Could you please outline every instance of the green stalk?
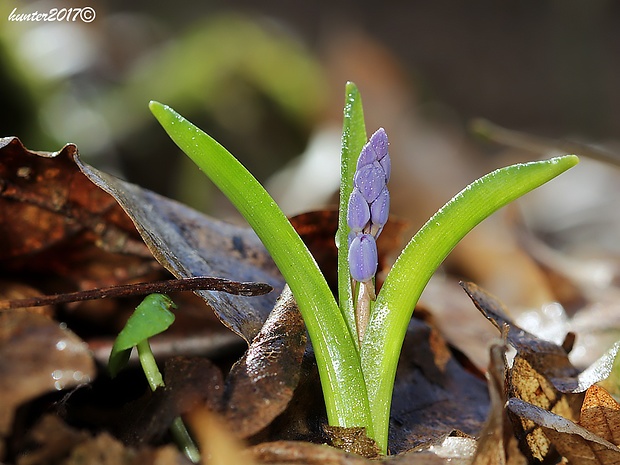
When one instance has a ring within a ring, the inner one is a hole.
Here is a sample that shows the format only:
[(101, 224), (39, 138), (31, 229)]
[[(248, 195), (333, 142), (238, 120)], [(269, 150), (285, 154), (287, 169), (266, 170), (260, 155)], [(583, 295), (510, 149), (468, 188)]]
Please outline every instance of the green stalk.
[(358, 343), (352, 285), (350, 275), (348, 259), (348, 240), (349, 228), (347, 222), (348, 201), (353, 187), (353, 181), (357, 160), (362, 149), (367, 140), (361, 96), (354, 83), (348, 82), (346, 86), (343, 125), (341, 161), (341, 173), (338, 230), (336, 234), (336, 243), (338, 247), (338, 283), (339, 305), (352, 337), (359, 350)]
[(413, 310), (424, 288), (435, 271), (458, 242), (474, 227), (497, 210), (521, 196), (545, 183), (578, 163), (578, 159), (574, 154), (544, 161), (515, 165), (497, 170), (475, 181), (454, 197), (426, 223), (407, 245), (391, 269), (376, 300), (361, 350), (362, 365), (367, 386), (372, 419), (378, 444), (384, 451), (387, 444), (390, 408), (396, 370), (403, 342)]
[(313, 257), (286, 217), (271, 197), (246, 168), (223, 147), (208, 135), (170, 108), (157, 102), (151, 102), (149, 108), (172, 139), (199, 167), (228, 198), (249, 223), (271, 255), (294, 295), (307, 327), (314, 349), (330, 424), (348, 427), (358, 426), (366, 427), (370, 437), (374, 434), (370, 418), (369, 404), (358, 351), (344, 319), (327, 283)]
[(140, 362), (148, 382), (149, 386), (153, 392), (159, 387), (164, 387), (165, 385), (151, 349), (148, 339), (139, 342), (136, 347), (137, 349)]
[[(159, 370), (148, 340), (146, 339), (137, 344), (137, 348), (139, 359), (151, 390), (154, 392), (157, 388), (165, 386), (161, 373)], [(200, 453), (198, 449), (186, 428), (181, 418), (176, 417), (170, 427), (171, 434), (185, 455), (194, 463), (200, 463)]]

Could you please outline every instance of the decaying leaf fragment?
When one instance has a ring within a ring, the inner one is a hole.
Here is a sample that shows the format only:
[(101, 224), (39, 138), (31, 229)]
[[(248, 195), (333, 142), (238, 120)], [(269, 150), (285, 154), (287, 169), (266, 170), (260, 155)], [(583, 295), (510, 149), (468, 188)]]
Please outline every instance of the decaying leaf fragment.
[(336, 448), (368, 458), (377, 458), (380, 454), (380, 450), (376, 442), (367, 436), (365, 428), (349, 428), (336, 426), (324, 425), (324, 430), (329, 439), (329, 443)]
[(28, 151), (16, 137), (0, 138), (0, 222), (3, 226), (0, 232), (0, 243), (4, 244), (0, 252), (0, 260), (31, 254), (49, 247), (88, 229), (99, 232), (103, 244), (120, 249), (127, 245), (130, 237), (127, 232), (133, 230), (127, 217), (123, 215), (114, 199), (92, 184), (76, 167), (73, 158), (77, 153), (77, 147), (71, 143), (55, 153)]
[(96, 375), (95, 364), (86, 344), (66, 327), (42, 315), (25, 312), (0, 313), (0, 403), (0, 454), (3, 454), (4, 439), (9, 435), (16, 409), (23, 403), (47, 392), (68, 389), (90, 382)]
[(249, 343), (260, 330), (284, 284), (282, 278), (270, 257), (252, 230), (209, 218), (183, 205), (98, 170), (82, 162), (75, 156), (75, 162), (88, 178), (117, 201), (131, 219), (153, 256), (176, 277), (209, 276), (220, 277), (237, 281), (266, 282), (274, 287), (274, 293), (249, 299), (206, 290), (197, 292), (213, 309), (223, 323)]
[(468, 371), (458, 362), (437, 329), (430, 324), (418, 318), (423, 314), (419, 312), (410, 322), (403, 347), (395, 381), (390, 424), (389, 451), (394, 454), (436, 443), (455, 431), (459, 431), (466, 435), (477, 436), (486, 421), (489, 405), (488, 389), (484, 379)]
[(511, 424), (508, 419), (505, 407), (506, 399), (505, 385), (506, 373), (506, 363), (505, 359), (506, 345), (494, 344), (490, 350), (490, 362), (487, 376), (491, 401), (489, 415), (486, 423), (479, 436), (476, 452), (471, 465), (522, 465), (526, 464), (526, 459), (518, 449)]
[(563, 417), (536, 406), (515, 398), (508, 400), (507, 408), (519, 418), (525, 418), (540, 427), (561, 455), (574, 465), (612, 465), (620, 463), (620, 448), (590, 431)]
[[(569, 361), (567, 351), (561, 346), (539, 339), (515, 325), (506, 315), (502, 304), (477, 286), (471, 283), (461, 284), (480, 311), (504, 333), (506, 339), (516, 350), (516, 355), (507, 377), (508, 410), (521, 448), (532, 461), (539, 462), (551, 461), (559, 454), (575, 464), (607, 464), (620, 463), (620, 449), (616, 446), (620, 428), (618, 417), (619, 405), (602, 389), (592, 384), (608, 376), (618, 349), (618, 343), (588, 368), (580, 372)], [(581, 393), (587, 389), (586, 401)], [(580, 417), (581, 426), (575, 424)]]
[(300, 369), (307, 341), (305, 326), (290, 289), (286, 286), (265, 324), (244, 355), (232, 368), (227, 377), (224, 392), (225, 406), (222, 413), (224, 418), (232, 427), (237, 437), (245, 438), (257, 433), (272, 422), (274, 418), (286, 409), (300, 378)]
[(580, 425), (593, 433), (610, 442), (616, 445), (620, 445), (620, 404), (604, 389), (593, 384), (586, 392), (583, 404), (581, 408)]
[[(506, 339), (516, 350), (516, 354), (507, 376), (507, 396), (525, 401), (538, 407), (555, 413), (567, 419), (577, 420), (579, 412), (580, 396), (576, 394), (565, 394), (559, 391), (550, 380), (550, 378), (574, 378), (579, 372), (571, 363), (564, 348), (551, 342), (542, 340), (516, 326), (506, 315), (506, 309), (497, 299), (472, 283), (462, 283), (463, 287), (479, 310), (499, 329), (506, 334)], [(551, 459), (555, 452), (549, 440), (540, 427), (529, 418), (510, 414), (511, 420), (522, 451), (533, 460), (542, 461)]]

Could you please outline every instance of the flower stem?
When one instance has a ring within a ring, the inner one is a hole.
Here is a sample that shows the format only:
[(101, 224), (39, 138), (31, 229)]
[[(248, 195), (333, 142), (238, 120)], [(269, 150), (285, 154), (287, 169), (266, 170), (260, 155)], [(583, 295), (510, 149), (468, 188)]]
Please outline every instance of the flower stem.
[(370, 317), (372, 303), (376, 298), (374, 284), (374, 280), (368, 280), (370, 281), (360, 282), (358, 286), (359, 290), (355, 310), (357, 332), (360, 348), (364, 338), (365, 331)]
[[(153, 354), (148, 339), (146, 339), (138, 343), (137, 348), (140, 362), (151, 390), (154, 391), (159, 387), (165, 387), (164, 381)], [(176, 417), (170, 427), (170, 432), (178, 446), (188, 459), (194, 463), (200, 463), (200, 452), (191, 437), (185, 425), (180, 417)]]
[(179, 447), (188, 459), (194, 463), (200, 463), (200, 453), (181, 418), (182, 417), (176, 417), (170, 427), (171, 434)]
[(138, 343), (137, 348), (140, 362), (147, 379), (149, 385), (152, 391), (154, 391), (159, 387), (164, 387), (165, 385), (163, 379), (156, 362), (148, 340), (148, 338)]

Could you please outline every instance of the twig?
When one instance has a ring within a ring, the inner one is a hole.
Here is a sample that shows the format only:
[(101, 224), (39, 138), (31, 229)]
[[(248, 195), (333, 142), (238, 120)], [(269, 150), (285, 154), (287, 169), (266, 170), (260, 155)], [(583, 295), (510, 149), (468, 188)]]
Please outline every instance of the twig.
[(167, 293), (171, 292), (204, 290), (225, 292), (233, 295), (250, 296), (257, 296), (266, 294), (273, 289), (268, 283), (238, 282), (222, 278), (208, 277), (191, 277), (161, 281), (122, 285), (55, 295), (12, 300), (0, 300), (0, 311), (20, 308), (41, 306), (108, 298), (125, 297), (155, 293)]

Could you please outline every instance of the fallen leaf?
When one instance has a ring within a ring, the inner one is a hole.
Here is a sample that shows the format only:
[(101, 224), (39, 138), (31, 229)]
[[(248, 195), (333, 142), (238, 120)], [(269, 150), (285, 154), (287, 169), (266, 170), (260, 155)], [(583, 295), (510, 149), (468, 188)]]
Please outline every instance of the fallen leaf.
[(490, 362), (487, 374), (491, 403), (489, 411), (489, 415), (484, 427), (479, 436), (476, 452), (470, 465), (526, 465), (526, 459), (518, 449), (512, 428), (505, 409), (506, 397), (505, 389), (506, 363), (505, 359), (506, 345), (494, 344), (490, 350)]
[(391, 453), (396, 454), (429, 443), (433, 443), (456, 430), (472, 436), (479, 434), (486, 420), (489, 407), (489, 397), (485, 381), (464, 369), (452, 354), (446, 343), (435, 328), (417, 318), (413, 318), (410, 323), (403, 347), (397, 371), (393, 396), (390, 428), (389, 449)]
[[(506, 309), (498, 300), (473, 283), (462, 283), (463, 287), (476, 306), (505, 336), (508, 341), (517, 351), (507, 376), (507, 395), (524, 401), (543, 409), (551, 411), (565, 418), (577, 420), (582, 396), (576, 394), (561, 393), (551, 382), (551, 378), (575, 378), (579, 371), (570, 363), (566, 349), (551, 342), (542, 340), (515, 325), (506, 315)], [(519, 440), (521, 450), (530, 458), (540, 461), (550, 460), (554, 453), (551, 443), (540, 427), (526, 416), (510, 416), (516, 436)]]
[(93, 436), (85, 430), (78, 430), (69, 426), (56, 416), (52, 415), (44, 415), (28, 433), (26, 440), (29, 447), (27, 452), (19, 455), (16, 459), (16, 465), (74, 465), (82, 464), (119, 465), (187, 465), (188, 463), (175, 446), (170, 445), (157, 448), (142, 448), (138, 449), (128, 447), (107, 433), (103, 433)]
[(616, 445), (620, 445), (620, 405), (606, 390), (593, 384), (586, 392), (583, 404), (581, 408), (580, 425), (593, 433), (610, 442)]
[[(620, 463), (620, 451), (618, 447), (584, 428), (563, 417), (531, 404), (512, 397), (508, 402), (507, 407), (511, 412), (520, 418), (524, 418), (540, 427), (543, 432), (560, 454), (572, 464), (579, 465), (610, 465)], [(551, 455), (547, 458), (551, 461)]]
[(566, 349), (552, 342), (543, 340), (517, 326), (508, 316), (508, 311), (505, 307), (496, 297), (491, 295), (475, 284), (462, 282), (461, 285), (469, 296), (474, 304), (481, 312), (500, 332), (507, 328), (506, 339), (517, 351), (520, 356), (527, 358), (537, 371), (544, 373), (549, 377), (558, 378), (565, 378), (574, 377), (579, 371), (570, 363)]
[(396, 455), (385, 456), (371, 459), (323, 444), (317, 444), (295, 441), (282, 441), (266, 442), (249, 448), (246, 454), (253, 458), (257, 463), (277, 465), (299, 464), (312, 465), (470, 465), (475, 448), (475, 439), (456, 436), (448, 436), (429, 444), (427, 448), (419, 449)]
[(0, 237), (3, 247), (0, 253), (0, 259), (31, 255), (86, 230), (98, 230), (105, 245), (121, 250), (130, 239), (131, 224), (112, 198), (92, 184), (75, 166), (73, 158), (77, 153), (76, 145), (68, 144), (60, 152), (33, 152), (26, 149), (16, 137), (0, 138), (0, 222), (3, 226)]
[(79, 444), (72, 450), (70, 454), (62, 463), (62, 465), (81, 465), (85, 464), (112, 465), (186, 465), (189, 463), (174, 446), (170, 445), (155, 449), (146, 448), (140, 449), (135, 449), (127, 447), (108, 433), (104, 432)]
[(246, 438), (255, 434), (271, 423), (273, 419), (286, 409), (300, 378), (300, 369), (307, 341), (305, 325), (289, 288), (285, 288), (260, 332), (255, 338), (242, 358), (231, 369), (226, 379), (224, 395), (225, 403), (223, 417), (230, 425), (237, 437)]
[(357, 455), (330, 446), (297, 441), (276, 441), (272, 442), (266, 442), (249, 448), (247, 454), (257, 462), (264, 464), (287, 464), (296, 463), (310, 465), (369, 465), (376, 462)]
[(90, 382), (96, 375), (95, 365), (86, 344), (66, 327), (42, 315), (25, 312), (0, 313), (0, 391), (2, 398), (0, 405), (0, 438), (5, 439), (10, 433), (16, 409), (25, 402), (51, 391), (70, 389)]
[(620, 348), (620, 342), (616, 342), (606, 353), (581, 372), (574, 376), (556, 376), (551, 378), (553, 385), (560, 391), (566, 393), (580, 393), (585, 391), (596, 383), (600, 382), (608, 378), (613, 368), (614, 361)]
[(272, 308), (276, 297), (283, 287), (283, 281), (277, 269), (257, 237), (251, 229), (236, 226), (209, 218), (177, 202), (167, 199), (152, 192), (121, 180), (81, 162), (76, 155), (75, 162), (92, 182), (114, 197), (132, 220), (154, 257), (176, 277), (209, 276), (220, 277), (237, 281), (266, 282), (274, 287), (275, 293), (249, 299), (206, 290), (197, 292), (213, 309), (223, 323), (249, 343), (259, 331)]
[[(71, 144), (54, 153), (28, 151), (16, 137), (0, 139), (0, 241), (3, 245), (0, 255), (0, 263), (3, 273), (11, 276), (11, 281), (5, 288), (4, 293), (9, 295), (24, 286), (33, 288), (32, 294), (60, 293), (132, 282), (136, 279), (153, 279), (153, 274), (163, 271), (148, 251), (131, 222), (114, 199), (96, 186), (78, 170), (73, 157), (77, 155), (77, 148)], [(78, 319), (86, 326), (92, 324), (103, 328), (110, 323), (111, 316), (119, 313), (115, 301), (100, 300), (81, 305)]]

